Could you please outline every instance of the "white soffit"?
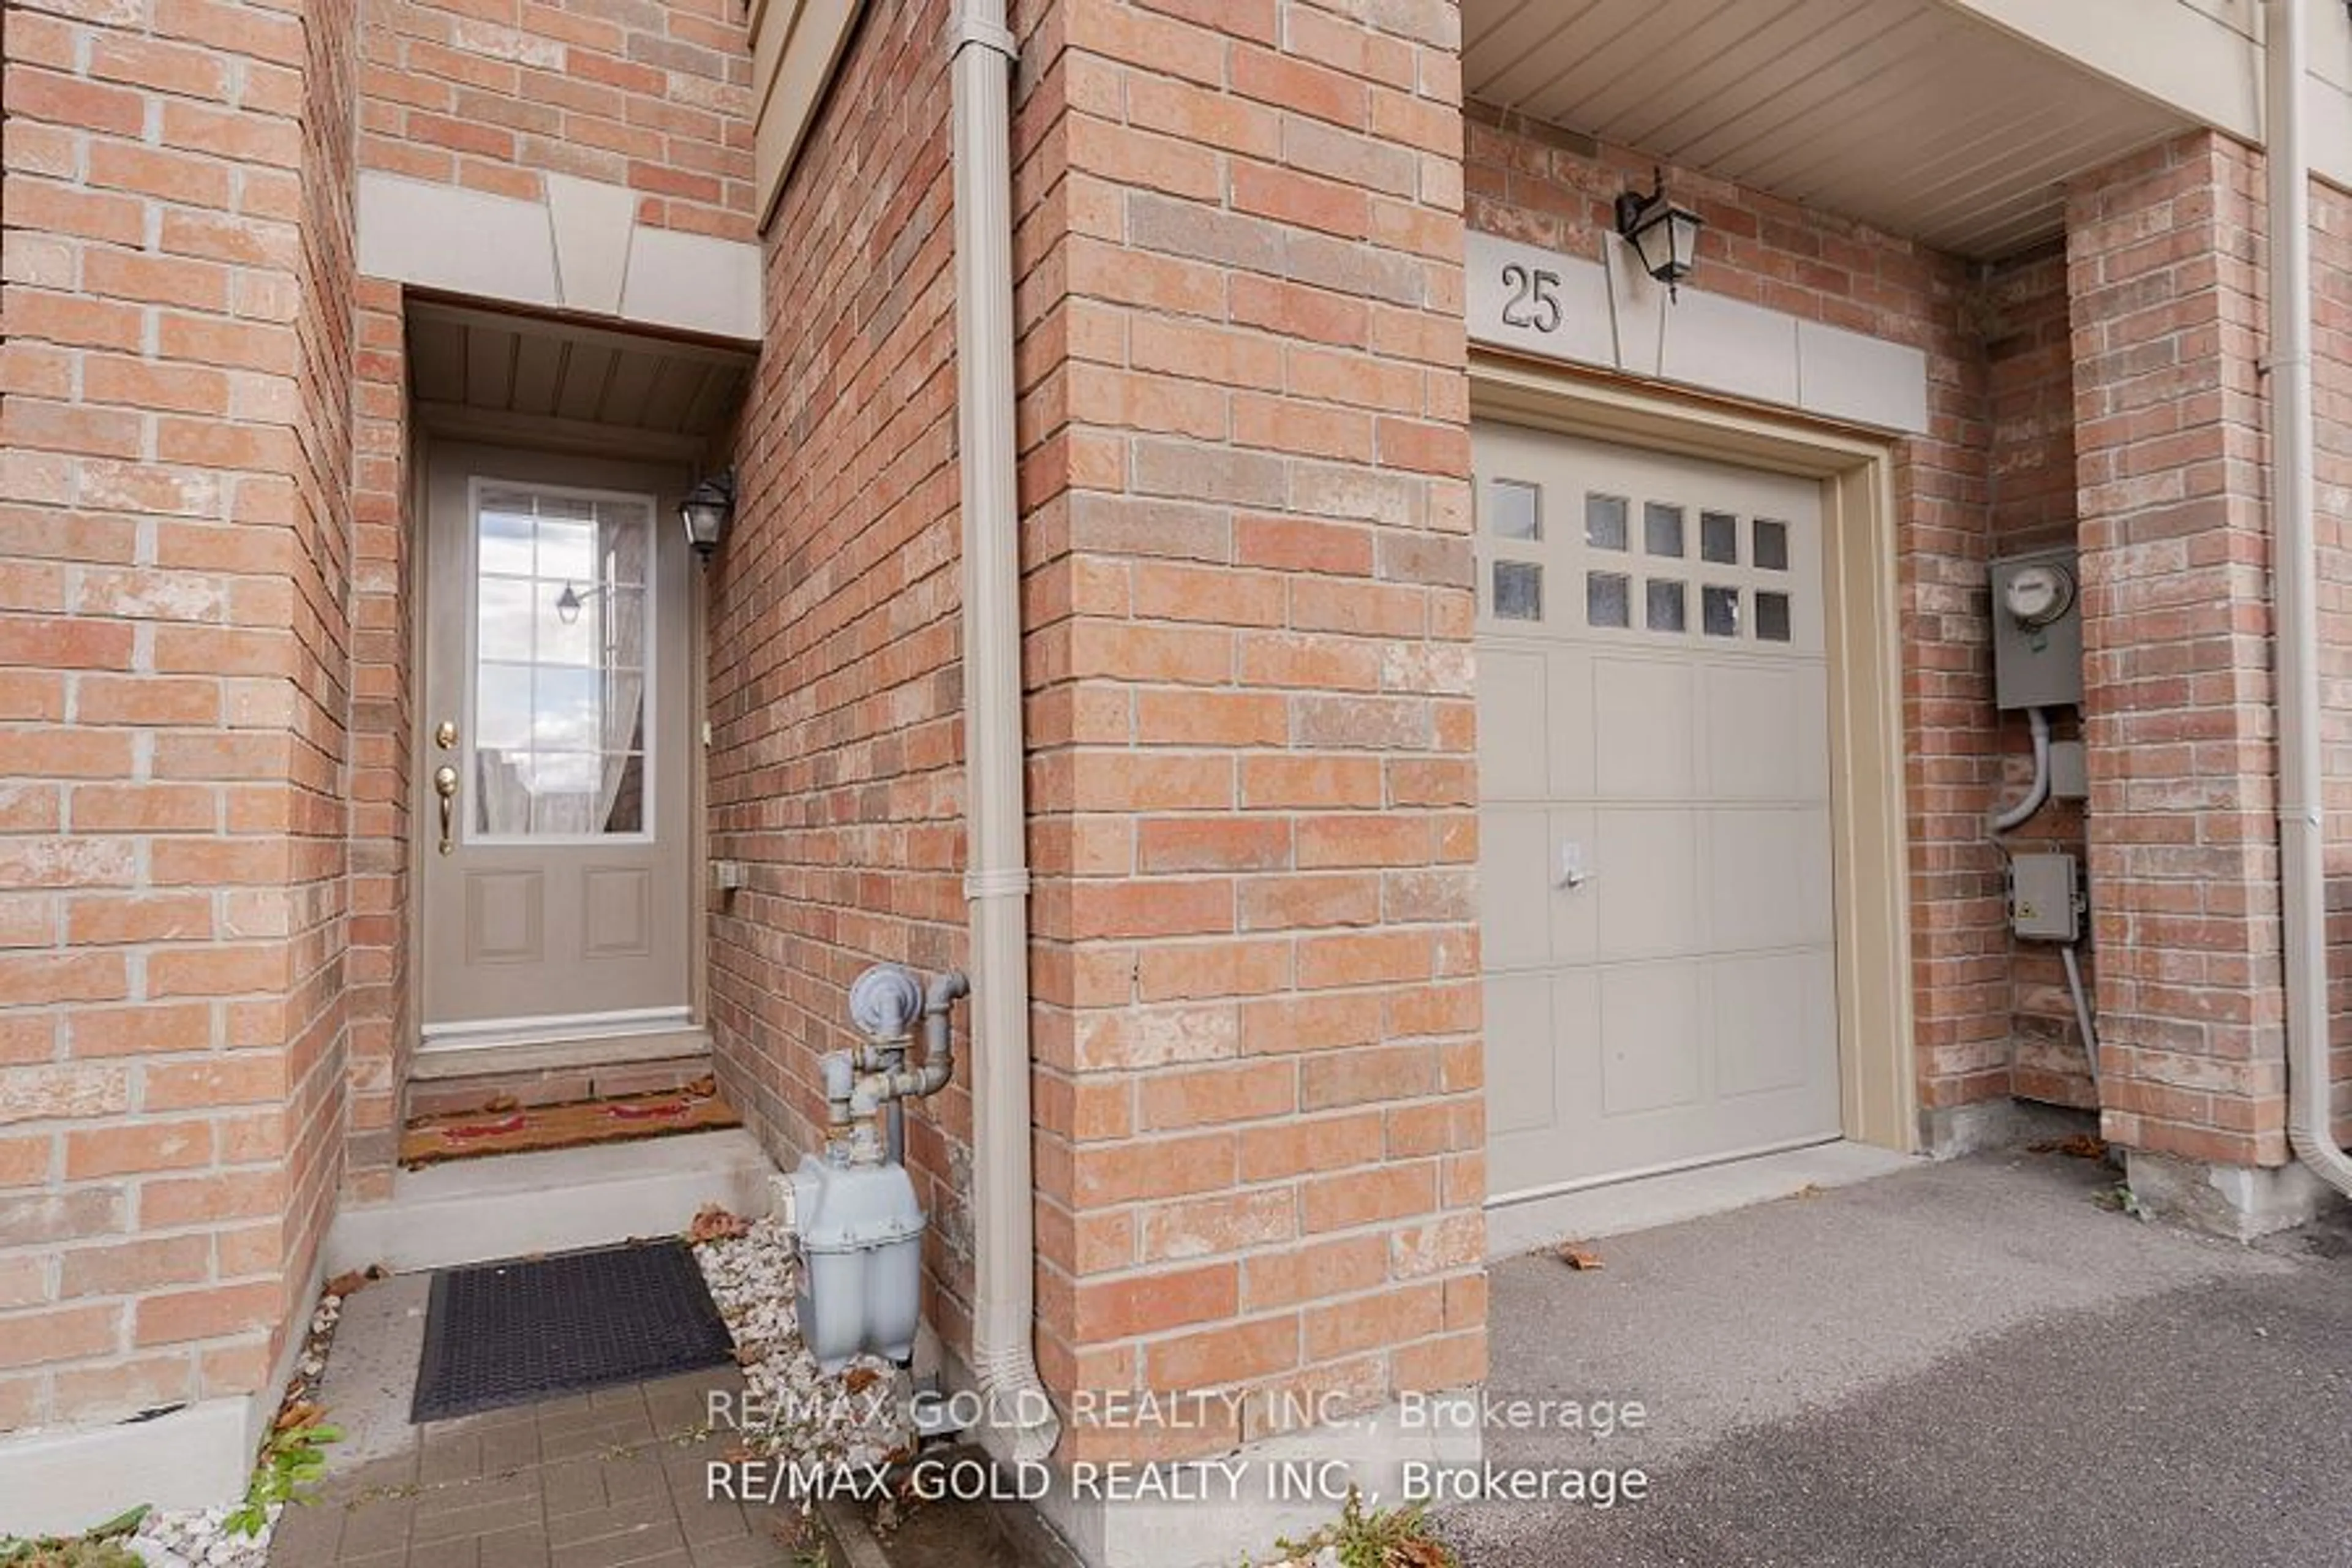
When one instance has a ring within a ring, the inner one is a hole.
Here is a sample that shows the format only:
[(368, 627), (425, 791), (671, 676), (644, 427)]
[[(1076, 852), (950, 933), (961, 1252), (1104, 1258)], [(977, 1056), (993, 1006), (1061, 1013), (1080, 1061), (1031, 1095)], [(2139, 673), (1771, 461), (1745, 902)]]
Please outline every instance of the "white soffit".
[(569, 439), (565, 445), (695, 459), (725, 432), (746, 391), (752, 359), (745, 352), (420, 300), (407, 310), (408, 381), (422, 420), (431, 427), (479, 439)]
[(1470, 98), (1813, 207), (1843, 214), (1962, 256), (1994, 258), (2062, 234), (2065, 181), (2188, 127), (2192, 120), (1940, 0), (1464, 0), (1465, 92)]

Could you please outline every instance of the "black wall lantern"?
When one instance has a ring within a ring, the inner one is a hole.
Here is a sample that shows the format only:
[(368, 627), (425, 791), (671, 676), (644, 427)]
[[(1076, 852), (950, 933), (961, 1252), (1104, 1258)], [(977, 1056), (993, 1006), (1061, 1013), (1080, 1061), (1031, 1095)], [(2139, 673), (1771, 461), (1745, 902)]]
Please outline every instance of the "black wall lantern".
[(731, 518), (734, 503), (734, 479), (731, 470), (723, 470), (699, 480), (680, 501), (679, 513), (688, 542), (705, 563), (719, 545)]
[(1654, 188), (1647, 195), (1631, 190), (1617, 195), (1615, 205), (1616, 229), (1634, 248), (1644, 270), (1669, 288), (1670, 299), (1678, 298), (1677, 284), (1693, 271), (1697, 235), (1705, 221), (1696, 214), (1670, 201), (1665, 193), (1661, 171), (1654, 171)]

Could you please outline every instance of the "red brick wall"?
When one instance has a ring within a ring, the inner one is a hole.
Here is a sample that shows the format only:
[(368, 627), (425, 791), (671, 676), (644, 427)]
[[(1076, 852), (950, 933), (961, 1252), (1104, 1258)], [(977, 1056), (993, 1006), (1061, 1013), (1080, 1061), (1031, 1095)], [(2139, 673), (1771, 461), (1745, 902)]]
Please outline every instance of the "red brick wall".
[(2069, 199), (2069, 235), (2092, 799), (2089, 832), (2105, 1129), (2136, 1149), (2228, 1164), (2278, 1164), (2286, 1159), (2273, 722), (2261, 382), (2261, 174), (2257, 155), (2216, 135), (2200, 132), (2151, 150), (2082, 183)]
[(0, 804), (0, 1427), (114, 1416), (146, 1405), (255, 1390), (299, 1299), (338, 1175), (341, 1090), (342, 807), (349, 270), (348, 8), (331, 1), (271, 12), (194, 3), (127, 12), (42, 2), (5, 11), (5, 288), (0, 299), (0, 716), (12, 764)]
[[(1673, 189), (1706, 214), (1693, 287), (1918, 347), (1928, 355), (1930, 432), (1896, 448), (1897, 570), (1900, 609), (1918, 1086), (1923, 1116), (2010, 1092), (2011, 990), (2001, 862), (1984, 828), (2003, 776), (2001, 741), (1991, 711), (1984, 565), (1989, 553), (1989, 382), (1969, 270), (1959, 259), (1685, 169), (1666, 169)], [(1618, 192), (1648, 184), (1654, 159), (1471, 105), (1465, 178), (1471, 227), (1597, 260)]]
[(349, 1196), (367, 1202), (389, 1198), (402, 1112), (401, 1091), (414, 1034), (409, 969), (412, 607), (411, 459), (401, 289), (380, 280), (360, 279), (354, 295), (351, 768), (349, 789), (351, 917), (347, 977), (351, 1024), (346, 1179)]
[[(354, 120), (358, 0), (305, 0), (300, 237), (295, 312), (297, 456), (287, 489), (298, 552), (293, 563), (294, 707), (289, 766), (289, 865), (285, 915), (293, 968), (283, 1013), (261, 1035), (288, 1042), (288, 1207), (279, 1255), (284, 1272), (280, 1322), (296, 1321), (309, 1308), (310, 1276), (333, 1215), (343, 1173), (348, 1031), (346, 954), (349, 916), (352, 510), (353, 458)], [(269, 1361), (262, 1356), (252, 1368), (256, 1384), (267, 1377)], [(249, 491), (257, 479), (248, 472), (238, 484)]]
[[(739, 505), (731, 535), (709, 573), (709, 807), (713, 854), (746, 862), (748, 885), (715, 906), (710, 926), (710, 1015), (725, 1089), (784, 1163), (816, 1144), (824, 1116), (814, 1058), (849, 1044), (845, 987), (866, 964), (889, 959), (930, 971), (963, 963), (958, 500), (948, 149), (947, 0), (877, 0), (864, 18), (769, 234), (766, 255), (769, 332), (736, 445)], [(930, 1214), (931, 1319), (960, 1345), (971, 1269), (961, 1168), (971, 1131), (966, 1071), (910, 1115), (910, 1160)], [(1051, 110), (1032, 92), (1024, 119)]]
[[(1213, 26), (1167, 8), (1083, 0), (1026, 14), (1015, 144), (1035, 949), (1041, 1353), (1055, 1388), (1306, 1384), (1361, 1397), (1475, 1381), (1483, 1372), (1482, 1175), (1474, 910), (1467, 512), (1453, 6), (1400, 6), (1382, 30), (1277, 0), (1220, 8)], [(869, 13), (771, 233), (768, 285), (774, 329), (738, 454), (745, 500), (712, 584), (713, 852), (748, 862), (751, 884), (714, 914), (714, 1010), (728, 1084), (775, 1143), (804, 1147), (822, 1109), (810, 1081), (814, 1052), (844, 1044), (842, 988), (872, 959), (956, 963), (964, 952), (944, 4), (880, 5)], [(934, 1224), (929, 1312), (951, 1344), (964, 1344), (970, 1226), (961, 1189), (970, 1110), (961, 1084), (918, 1115), (912, 1144)]]
[[(1335, 11), (1292, 0), (1077, 2), (1067, 5), (1067, 300), (1053, 328), (1067, 363), (1039, 400), (1061, 416), (1047, 440), (1068, 489), (1033, 495), (1030, 666), (1046, 722), (1033, 736), (1040, 884), (1036, 904), (1043, 1364), (1055, 1387), (1322, 1391), (1352, 1404), (1480, 1381), (1485, 1372), (1483, 1088), (1474, 870), (1476, 843), (1456, 6), (1441, 0)], [(1120, 1445), (1129, 1435), (1076, 1433), (1071, 1452)], [(1210, 1447), (1235, 1433), (1141, 1434)]]
[[(1992, 551), (1996, 556), (2074, 542), (2076, 504), (2073, 357), (2065, 250), (2063, 241), (1990, 268), (1980, 282), (1978, 325), (1984, 342), (1990, 407), (1988, 506)], [(2024, 1098), (2094, 1110), (2097, 1103), (2059, 952), (2051, 943), (2011, 940), (2011, 959), (2014, 1050), (2011, 1092)], [(2011, 838), (2019, 852), (2056, 851), (2085, 856), (2082, 805), (2053, 800)], [(2021, 798), (2032, 781), (2030, 732), (2021, 714), (2000, 723), (1997, 742), (2004, 766), (2003, 800)], [(2076, 715), (2062, 711), (2053, 716), (2056, 738), (2079, 741), (2083, 731)], [(2095, 984), (2087, 944), (2083, 955), (2086, 985)]]
[(638, 218), (648, 225), (741, 239), (752, 238), (751, 60), (740, 0), (361, 0), (364, 23), (362, 166), (535, 201), (543, 195), (543, 174), (555, 171), (638, 191)]

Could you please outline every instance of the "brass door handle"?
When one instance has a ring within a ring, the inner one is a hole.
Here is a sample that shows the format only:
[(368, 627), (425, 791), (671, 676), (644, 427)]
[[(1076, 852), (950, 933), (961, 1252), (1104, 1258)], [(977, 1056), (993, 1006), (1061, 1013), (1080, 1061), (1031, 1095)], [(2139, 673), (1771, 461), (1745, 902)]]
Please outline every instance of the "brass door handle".
[(439, 853), (446, 856), (452, 852), (454, 813), (459, 778), (458, 771), (452, 765), (445, 764), (436, 769), (433, 776), (433, 784), (439, 799), (440, 834)]

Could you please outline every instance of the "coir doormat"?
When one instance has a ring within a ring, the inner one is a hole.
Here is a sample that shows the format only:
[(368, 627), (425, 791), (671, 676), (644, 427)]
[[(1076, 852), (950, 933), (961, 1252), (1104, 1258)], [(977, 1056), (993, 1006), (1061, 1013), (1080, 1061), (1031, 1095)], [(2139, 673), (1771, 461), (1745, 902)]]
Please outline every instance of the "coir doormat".
[(681, 1089), (603, 1098), (544, 1106), (516, 1106), (442, 1113), (411, 1119), (403, 1131), (399, 1159), (404, 1168), (415, 1169), (438, 1162), (494, 1154), (541, 1151), (740, 1126), (740, 1117), (723, 1099), (707, 1088), (689, 1086)]
[(667, 1240), (443, 1270), (432, 1279), (421, 1363), (410, 1414), (413, 1422), (433, 1421), (731, 1363), (733, 1338), (710, 1297), (698, 1266), (684, 1242)]

